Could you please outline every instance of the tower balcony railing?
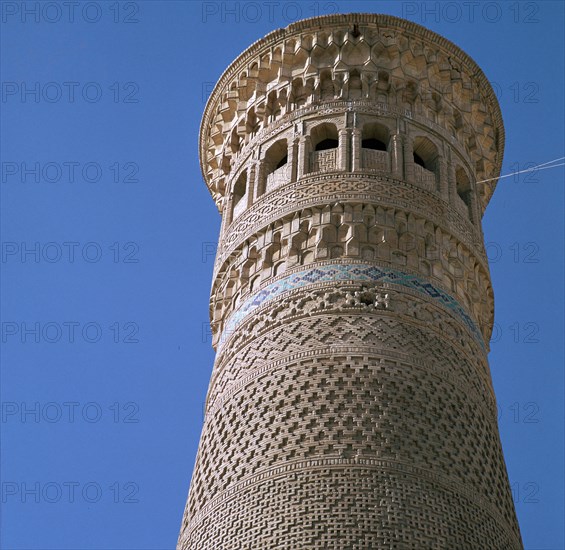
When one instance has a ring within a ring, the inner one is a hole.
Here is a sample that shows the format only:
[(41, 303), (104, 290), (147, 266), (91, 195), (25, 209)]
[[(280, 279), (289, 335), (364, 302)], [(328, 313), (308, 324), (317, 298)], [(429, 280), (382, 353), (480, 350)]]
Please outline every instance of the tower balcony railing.
[(310, 172), (324, 172), (336, 170), (337, 148), (333, 149), (327, 149), (325, 150), (312, 152), (310, 158)]
[(416, 184), (429, 191), (436, 191), (436, 174), (433, 172), (424, 168), (418, 164), (414, 163), (414, 170), (415, 180)]
[(290, 180), (290, 167), (289, 163), (287, 163), (275, 170), (267, 176), (266, 185), (266, 191), (267, 193), (277, 188), (286, 183)]
[(389, 156), (388, 152), (384, 151), (362, 148), (362, 165), (363, 169), (367, 170), (371, 170), (387, 172), (390, 170)]

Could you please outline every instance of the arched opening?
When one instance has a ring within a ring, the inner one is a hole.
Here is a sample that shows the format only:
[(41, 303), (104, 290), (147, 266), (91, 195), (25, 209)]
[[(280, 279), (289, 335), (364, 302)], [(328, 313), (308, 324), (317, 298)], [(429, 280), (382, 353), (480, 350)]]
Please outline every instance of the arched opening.
[(310, 157), (310, 171), (314, 172), (323, 171), (330, 171), (335, 169), (337, 165), (337, 150), (339, 145), (337, 127), (331, 123), (322, 123), (312, 129), (310, 134), (312, 147), (313, 151)]
[(431, 191), (436, 190), (437, 186), (438, 158), (438, 150), (434, 143), (429, 139), (425, 137), (419, 136), (414, 139), (413, 146), (413, 160), (414, 166), (415, 182), (425, 188)]
[(330, 149), (337, 148), (338, 146), (338, 140), (336, 139), (328, 138), (321, 141), (316, 145), (315, 150), (316, 151), (322, 151)]
[(288, 148), (286, 139), (280, 139), (271, 145), (266, 152), (263, 162), (265, 167), (264, 174), (265, 181), (259, 186), (258, 195), (271, 191), (280, 185), (288, 182), (289, 178), (287, 162), (288, 162)]
[(435, 171), (438, 153), (435, 145), (432, 141), (425, 137), (418, 137), (414, 139), (413, 146), (414, 162), (420, 166), (430, 171)]
[(363, 126), (361, 138), (362, 168), (372, 170), (389, 171), (389, 156), (387, 152), (390, 137), (388, 128), (379, 123), (370, 123)]
[(314, 151), (320, 151), (338, 147), (338, 133), (335, 124), (329, 123), (323, 123), (311, 129), (311, 140)]
[(413, 154), (414, 163), (424, 168), (426, 168), (425, 161), (424, 163), (423, 159), (416, 153)]
[(288, 160), (288, 156), (286, 154), (277, 164), (275, 169), (281, 168), (282, 166), (286, 165)]
[(362, 148), (367, 149), (381, 151), (387, 151), (387, 147), (385, 143), (378, 139), (374, 138), (362, 139)]
[(245, 205), (246, 201), (244, 199), (247, 194), (247, 172), (245, 169), (240, 175), (237, 180), (234, 186), (232, 194), (232, 204), (233, 206), (231, 220), (232, 221), (245, 209)]
[(455, 171), (456, 181), (456, 193), (455, 200), (456, 202), (455, 207), (459, 212), (470, 219), (472, 219), (471, 214), (471, 189), (470, 180), (465, 171), (461, 166), (458, 166)]

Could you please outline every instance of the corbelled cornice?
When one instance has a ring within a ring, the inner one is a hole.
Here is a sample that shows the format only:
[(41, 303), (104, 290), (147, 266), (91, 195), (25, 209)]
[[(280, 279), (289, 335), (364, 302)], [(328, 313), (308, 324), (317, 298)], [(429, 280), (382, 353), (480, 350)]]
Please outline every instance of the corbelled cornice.
[[(263, 107), (270, 92), (286, 89), (284, 97), (288, 98), (291, 92), (291, 82), (297, 78), (318, 80), (322, 71), (330, 69), (333, 75), (346, 75), (348, 70), (356, 71), (373, 84), (380, 82), (384, 73), (387, 79), (389, 103), (399, 102), (399, 97), (423, 96), (422, 91), (434, 94), (438, 107), (437, 122), (446, 128), (459, 127), (456, 139), (463, 140), (471, 162), (478, 166), (476, 173), (477, 179), (497, 178), (500, 174), (504, 145), (504, 130), (500, 108), (493, 89), (483, 72), (470, 56), (450, 41), (422, 26), (400, 18), (381, 14), (353, 13), (322, 16), (299, 21), (270, 33), (247, 48), (224, 72), (212, 92), (206, 106), (200, 130), (199, 144), (202, 173), (215, 200), (222, 198), (223, 190), (218, 187), (218, 180), (227, 168), (220, 163), (227, 158), (231, 161), (231, 151), (226, 151), (226, 144), (235, 130), (243, 140), (247, 138), (241, 118), (252, 107)], [(496, 180), (477, 186), (483, 212), (494, 191)], [(413, 111), (407, 110), (407, 119), (425, 120), (427, 110), (419, 113), (416, 104)], [(279, 60), (274, 58), (273, 52), (278, 47), (283, 49)], [(311, 97), (308, 102), (317, 103), (316, 97)], [(226, 100), (227, 91), (231, 93), (230, 101)], [(365, 83), (364, 94), (370, 86)], [(286, 111), (279, 119), (290, 114)], [(257, 63), (256, 71), (250, 70)]]

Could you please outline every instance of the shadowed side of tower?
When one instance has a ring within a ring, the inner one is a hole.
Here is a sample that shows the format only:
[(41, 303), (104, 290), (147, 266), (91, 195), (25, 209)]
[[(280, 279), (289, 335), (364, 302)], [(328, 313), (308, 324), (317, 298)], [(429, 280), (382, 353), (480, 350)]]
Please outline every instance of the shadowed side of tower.
[(487, 353), (493, 319), (493, 298), (480, 221), (495, 185), (476, 182), (498, 175), (502, 160), (504, 132), (496, 97), (481, 70), (464, 52), (437, 34), (407, 21), (385, 15), (353, 14), (311, 18), (274, 32), (252, 45), (223, 73), (207, 105), (201, 129), (200, 152), (204, 177), (223, 217), (211, 295), (211, 317), (216, 359), (206, 401), (206, 415), (178, 546), (178, 550), (309, 549), (522, 549), (521, 541), (501, 447)]

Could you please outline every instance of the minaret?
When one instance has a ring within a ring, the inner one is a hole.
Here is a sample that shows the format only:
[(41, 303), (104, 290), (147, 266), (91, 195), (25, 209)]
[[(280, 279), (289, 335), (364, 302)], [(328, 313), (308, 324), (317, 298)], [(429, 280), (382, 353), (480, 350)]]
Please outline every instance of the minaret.
[(446, 39), (414, 23), (387, 15), (349, 14), (310, 18), (270, 33), (243, 52), (222, 75), (206, 106), (200, 133), (200, 157), (204, 177), (223, 218), (212, 286), (210, 313), (216, 359), (206, 401), (206, 415), (178, 546), (179, 550), (370, 549), (508, 550), (522, 547), (497, 426), (497, 411), (487, 356), (493, 320), (493, 297), (480, 220), (494, 189), (494, 180), (480, 182), (500, 175), (505, 135), (499, 105), (485, 75), (470, 57)]

